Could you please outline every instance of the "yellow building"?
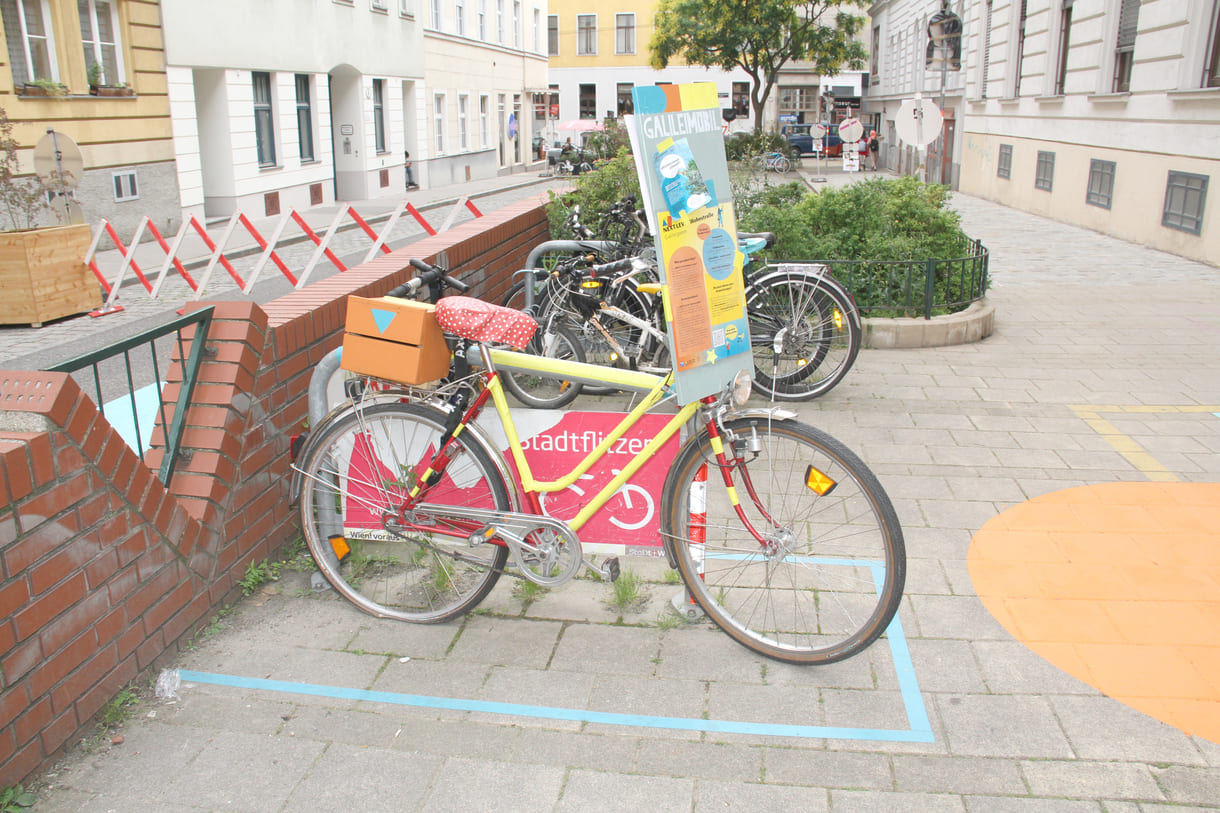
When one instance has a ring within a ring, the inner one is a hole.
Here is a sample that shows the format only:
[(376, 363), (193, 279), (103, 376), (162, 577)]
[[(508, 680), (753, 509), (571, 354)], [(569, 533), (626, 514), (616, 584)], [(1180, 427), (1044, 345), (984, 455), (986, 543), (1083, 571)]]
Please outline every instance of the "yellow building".
[(563, 123), (582, 120), (601, 120), (631, 112), (631, 91), (634, 86), (670, 83), (712, 82), (716, 84), (722, 107), (739, 106), (744, 113), (748, 106), (749, 77), (740, 69), (730, 72), (696, 66), (673, 65), (659, 72), (649, 67), (648, 45), (653, 35), (654, 2), (649, 0), (553, 0), (549, 5), (548, 30), (549, 80), (553, 96), (557, 97), (558, 108), (550, 124), (559, 136), (563, 136)]
[(167, 89), (159, 0), (42, 0), (38, 2), (1, 2), (0, 17), (5, 43), (0, 72), (0, 103), (13, 125), (13, 137), (18, 143), (22, 172), (33, 173), (33, 148), (50, 127), (78, 144), (84, 160), (84, 172), (75, 193), (88, 223), (105, 218), (129, 234), (143, 215), (149, 215), (160, 229), (175, 229), (181, 214)]

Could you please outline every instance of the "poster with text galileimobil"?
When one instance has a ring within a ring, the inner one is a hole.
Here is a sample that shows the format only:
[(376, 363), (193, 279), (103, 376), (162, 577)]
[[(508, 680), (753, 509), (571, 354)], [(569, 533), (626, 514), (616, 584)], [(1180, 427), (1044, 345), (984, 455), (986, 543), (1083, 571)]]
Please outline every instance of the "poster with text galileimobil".
[(741, 369), (753, 370), (742, 280), (743, 255), (737, 248), (735, 217), (730, 190), (717, 91), (713, 82), (682, 85), (645, 86), (633, 88), (634, 115), (626, 120), (645, 204), (656, 241), (663, 281), (666, 285), (666, 312), (677, 399), (681, 404), (719, 393)]

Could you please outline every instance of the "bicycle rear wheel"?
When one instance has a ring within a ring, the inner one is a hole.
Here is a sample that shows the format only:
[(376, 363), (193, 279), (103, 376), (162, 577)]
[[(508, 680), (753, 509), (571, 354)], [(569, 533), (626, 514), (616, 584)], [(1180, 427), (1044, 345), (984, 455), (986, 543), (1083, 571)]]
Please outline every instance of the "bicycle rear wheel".
[(847, 374), (855, 360), (861, 344), (861, 331), (855, 306), (837, 284), (820, 276), (779, 270), (748, 282), (746, 297), (751, 342), (755, 349), (755, 386), (762, 392), (778, 400), (807, 400), (828, 392)]
[(819, 430), (793, 421), (774, 421), (765, 416), (732, 420), (725, 424), (724, 445), (730, 473), (744, 513), (765, 541), (756, 540), (736, 513), (705, 430), (687, 443), (679, 453), (664, 486), (661, 509), (662, 531), (667, 553), (699, 606), (724, 631), (747, 648), (774, 659), (797, 664), (823, 664), (845, 659), (863, 650), (882, 634), (898, 609), (905, 580), (906, 563), (903, 536), (894, 509), (877, 479), (849, 449)]
[[(501, 376), (505, 387), (519, 402), (528, 407), (539, 409), (559, 409), (571, 403), (582, 391), (582, 385), (577, 382), (550, 378), (540, 374), (503, 370)], [(525, 352), (545, 358), (585, 362), (585, 354), (579, 340), (561, 321), (557, 315), (553, 315), (539, 329), (526, 347)]]
[[(482, 529), (475, 523), (434, 516), (421, 509), (412, 513), (415, 528), (387, 530), (387, 520), (396, 517), (409, 489), (431, 464), (444, 432), (445, 412), (421, 404), (379, 404), (355, 409), (331, 425), (303, 460), (300, 517), (306, 543), (321, 572), (340, 594), (370, 615), (419, 623), (439, 623), (466, 613), (483, 599), (499, 579), (507, 557), (507, 547), (490, 543), (470, 547), (468, 538)], [(439, 481), (426, 490), (424, 504), (509, 510), (511, 503), (507, 487), (484, 447), (462, 435), (455, 439), (452, 458)]]

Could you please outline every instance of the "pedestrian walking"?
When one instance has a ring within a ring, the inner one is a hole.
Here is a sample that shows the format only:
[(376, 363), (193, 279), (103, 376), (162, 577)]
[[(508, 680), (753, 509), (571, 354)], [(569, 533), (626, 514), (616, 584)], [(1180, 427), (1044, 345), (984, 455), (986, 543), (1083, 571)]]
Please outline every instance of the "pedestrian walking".
[(879, 146), (880, 139), (876, 131), (872, 130), (869, 135), (867, 145), (867, 149), (869, 164), (869, 169), (876, 171), (878, 166)]

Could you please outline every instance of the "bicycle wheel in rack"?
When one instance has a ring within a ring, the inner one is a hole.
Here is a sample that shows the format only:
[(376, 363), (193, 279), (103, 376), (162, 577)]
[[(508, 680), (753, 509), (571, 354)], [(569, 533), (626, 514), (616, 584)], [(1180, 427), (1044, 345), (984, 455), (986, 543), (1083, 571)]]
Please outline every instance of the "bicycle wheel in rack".
[[(424, 473), (437, 451), (447, 415), (442, 410), (419, 404), (379, 404), (357, 408), (333, 423), (302, 461), (301, 524), (309, 550), (321, 572), (342, 596), (373, 616), (419, 623), (440, 623), (468, 612), (488, 594), (503, 571), (508, 548), (490, 543), (470, 546), (470, 535), (481, 531), (479, 524), (432, 516), (424, 509), (411, 512), (417, 530), (392, 532), (386, 528), (386, 517), (395, 517), (408, 489)], [(441, 479), (427, 490), (424, 504), (479, 507), (502, 510), (511, 508), (508, 488), (485, 448), (462, 435), (455, 439), (454, 454)]]
[(765, 540), (756, 540), (736, 514), (705, 430), (681, 449), (665, 483), (661, 506), (662, 534), (668, 552), (692, 596), (714, 623), (745, 647), (774, 659), (797, 664), (827, 664), (853, 656), (867, 647), (884, 632), (897, 610), (904, 588), (906, 565), (903, 537), (894, 509), (879, 482), (855, 454), (824, 432), (797, 422), (775, 421), (765, 417), (729, 420), (724, 440), (732, 477), (743, 511)]
[[(505, 387), (519, 402), (528, 407), (540, 409), (559, 409), (571, 403), (582, 391), (582, 385), (577, 382), (553, 379), (536, 373), (504, 371), (500, 374)], [(585, 361), (584, 349), (575, 334), (562, 323), (559, 315), (552, 315), (540, 326), (524, 352), (552, 359)]]
[[(579, 317), (574, 310), (563, 305), (562, 294), (556, 297), (556, 306), (568, 312), (570, 318), (569, 327), (577, 332), (588, 362), (605, 366), (621, 366), (624, 362), (602, 330), (606, 331), (628, 357), (627, 362), (631, 364), (639, 363), (647, 336), (639, 328), (614, 316), (612, 312), (603, 311), (596, 314), (597, 324), (590, 320), (578, 321)], [(650, 320), (650, 308), (644, 297), (631, 282), (627, 281), (611, 288), (605, 295), (604, 302), (642, 320)], [(611, 387), (592, 386), (585, 384), (583, 391), (591, 395), (605, 395), (616, 391)]]
[(789, 159), (781, 155), (777, 155), (774, 161), (773, 167), (775, 171), (781, 174), (787, 174), (791, 166)]
[(838, 284), (818, 275), (789, 271), (776, 271), (750, 281), (745, 294), (755, 362), (755, 386), (763, 393), (778, 400), (807, 400), (826, 393), (841, 381), (853, 364), (859, 351), (862, 331), (854, 304)]

